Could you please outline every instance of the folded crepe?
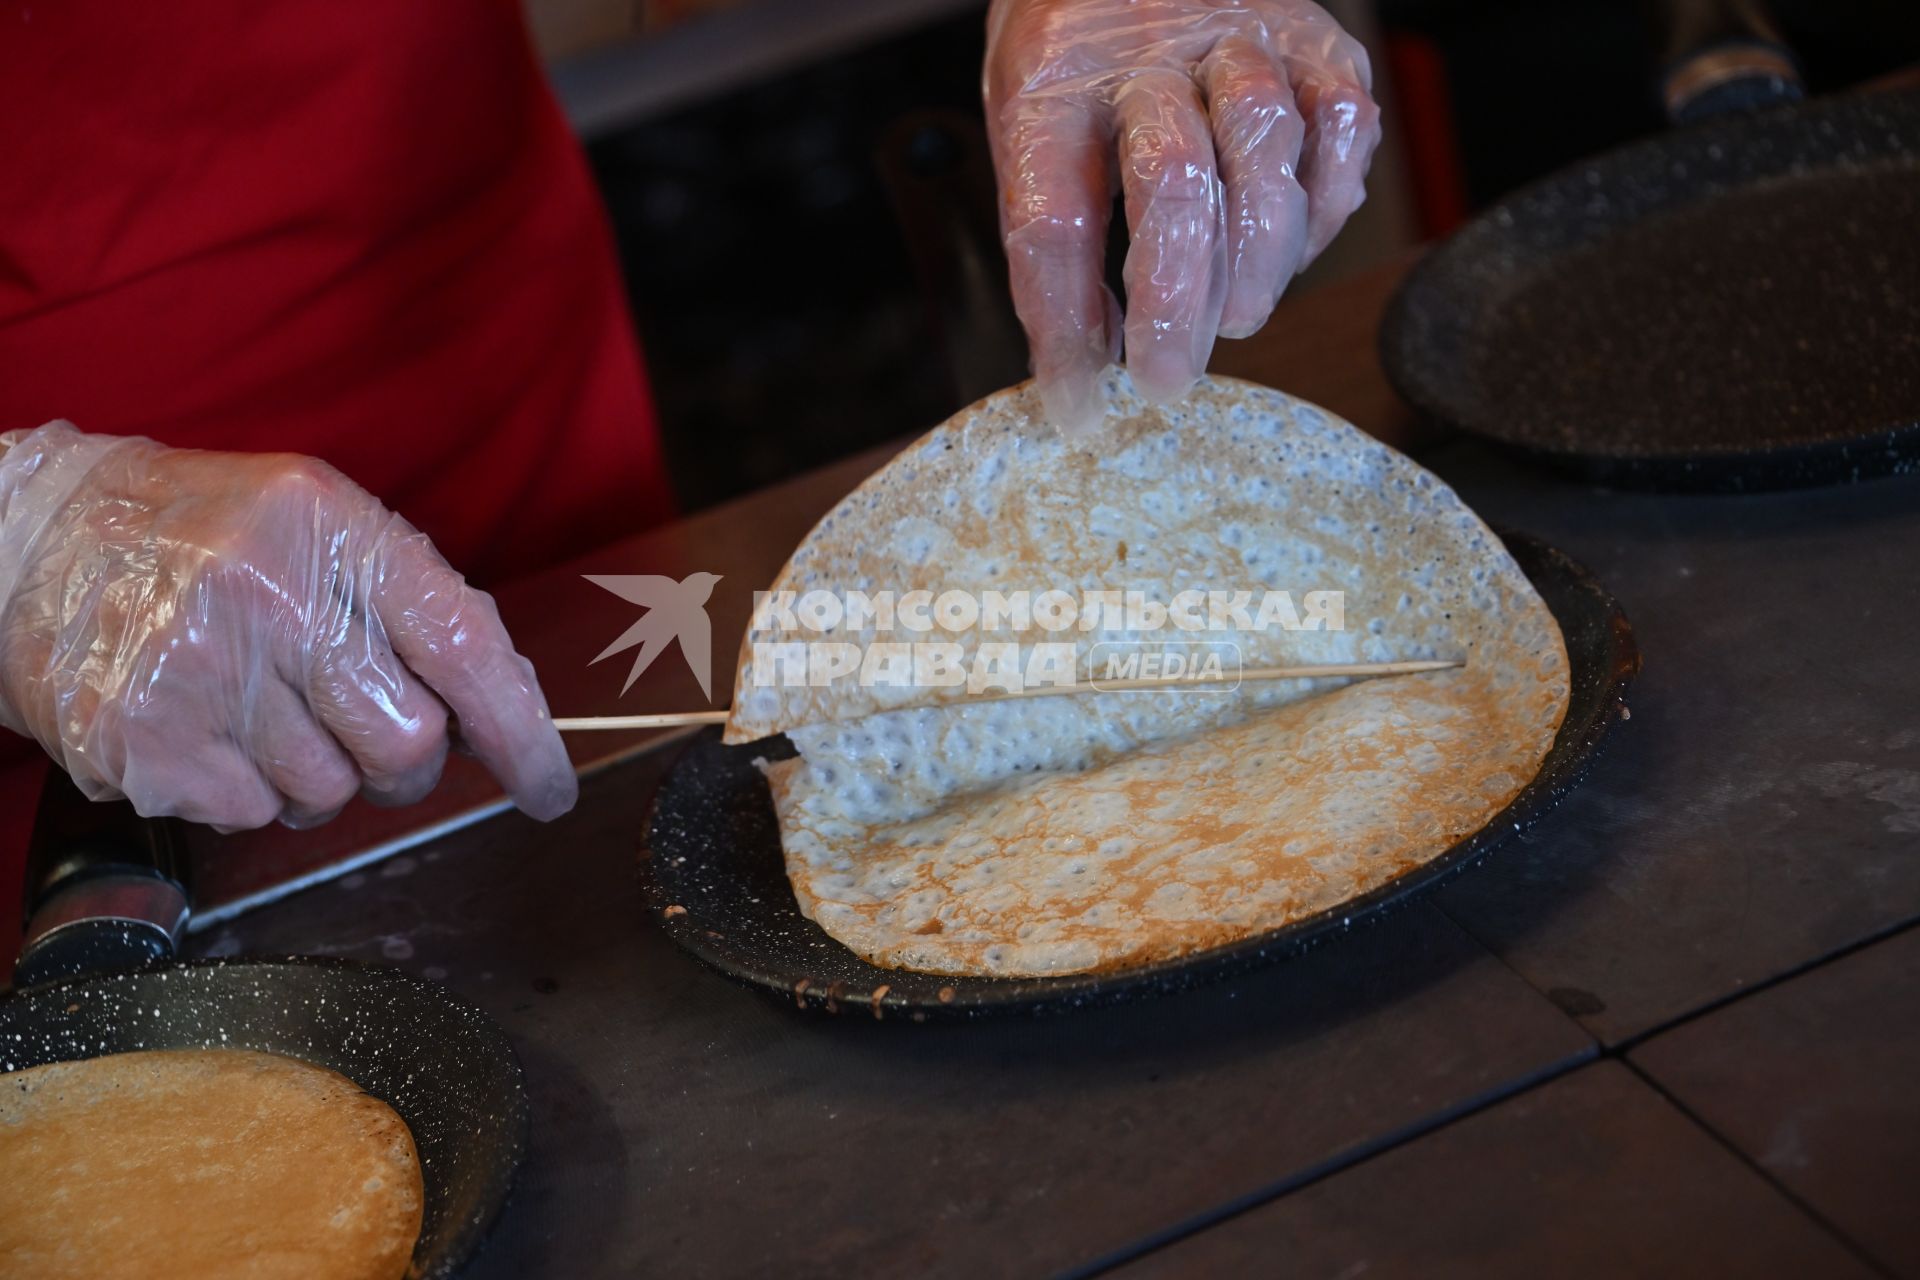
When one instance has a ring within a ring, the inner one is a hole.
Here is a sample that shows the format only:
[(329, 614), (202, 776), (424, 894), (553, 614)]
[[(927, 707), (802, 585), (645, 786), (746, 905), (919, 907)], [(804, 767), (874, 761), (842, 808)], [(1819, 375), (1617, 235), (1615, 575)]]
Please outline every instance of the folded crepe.
[[(792, 553), (744, 641), (725, 740), (741, 744), (785, 732), (799, 755), (766, 766), (790, 879), (802, 911), (874, 964), (956, 975), (1047, 975), (1114, 970), (1231, 942), (1332, 907), (1415, 868), (1482, 826), (1535, 774), (1566, 712), (1569, 664), (1556, 622), (1496, 536), (1434, 475), (1323, 410), (1252, 383), (1209, 378), (1179, 407), (1150, 406), (1114, 373), (1108, 419), (1092, 438), (1067, 438), (1048, 425), (1030, 384), (989, 396), (916, 442), (839, 504)], [(1461, 669), (1373, 680), (1327, 679), (979, 701), (988, 654), (1067, 651), (1082, 684), (1115, 655), (1224, 655), (1225, 667), (1465, 658)], [(944, 644), (973, 684), (877, 683), (822, 663), (809, 684), (779, 647), (796, 641), (847, 645)], [(922, 610), (917, 631), (874, 610), (814, 609), (797, 630), (792, 603), (816, 592), (837, 598), (1051, 593), (1081, 605), (1064, 630), (986, 610)], [(1186, 608), (1187, 631), (1151, 612), (1183, 596), (1249, 602), (1244, 610)], [(1338, 606), (1285, 625), (1313, 593), (1337, 593)], [(1246, 625), (1255, 608), (1284, 591), (1283, 606)], [(1100, 607), (1131, 592), (1143, 611)]]

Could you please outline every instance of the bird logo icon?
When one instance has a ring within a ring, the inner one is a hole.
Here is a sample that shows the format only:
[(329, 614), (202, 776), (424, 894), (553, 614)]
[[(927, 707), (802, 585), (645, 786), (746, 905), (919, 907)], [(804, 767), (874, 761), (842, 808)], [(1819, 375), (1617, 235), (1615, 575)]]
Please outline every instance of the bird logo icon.
[(639, 649), (621, 692), (625, 693), (673, 640), (677, 642), (704, 695), (711, 703), (711, 626), (705, 607), (721, 575), (697, 571), (678, 581), (662, 575), (584, 575), (588, 581), (647, 611), (624, 632), (591, 661), (595, 663), (636, 645)]

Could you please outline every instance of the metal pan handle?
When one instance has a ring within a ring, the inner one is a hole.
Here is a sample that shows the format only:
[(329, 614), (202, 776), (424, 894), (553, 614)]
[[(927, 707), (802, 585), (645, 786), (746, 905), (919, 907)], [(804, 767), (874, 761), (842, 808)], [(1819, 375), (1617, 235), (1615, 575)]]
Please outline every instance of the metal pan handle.
[(1661, 90), (1666, 114), (1673, 125), (1684, 125), (1719, 116), (1753, 111), (1802, 99), (1805, 92), (1798, 61), (1761, 0), (1662, 0), (1660, 8), (1665, 25), (1665, 54)]
[(173, 956), (191, 910), (181, 836), (175, 821), (142, 819), (127, 802), (90, 802), (60, 769), (49, 769), (41, 794), (30, 844), (25, 889), (26, 931), (15, 972), (15, 986), (26, 987), (65, 977), (130, 969)]

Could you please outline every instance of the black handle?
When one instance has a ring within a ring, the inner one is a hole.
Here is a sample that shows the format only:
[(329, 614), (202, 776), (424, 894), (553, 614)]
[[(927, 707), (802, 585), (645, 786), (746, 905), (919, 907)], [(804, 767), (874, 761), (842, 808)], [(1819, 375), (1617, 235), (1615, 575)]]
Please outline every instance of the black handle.
[(62, 977), (132, 968), (171, 957), (185, 926), (190, 906), (181, 833), (175, 821), (142, 819), (127, 802), (93, 802), (83, 795), (63, 771), (51, 769), (43, 786), (30, 843), (25, 888), (26, 930), (14, 981), (21, 988)]
[(1752, 111), (1799, 100), (1805, 92), (1798, 60), (1761, 0), (1661, 0), (1665, 50), (1661, 91), (1667, 117), (1678, 126), (1722, 115)]

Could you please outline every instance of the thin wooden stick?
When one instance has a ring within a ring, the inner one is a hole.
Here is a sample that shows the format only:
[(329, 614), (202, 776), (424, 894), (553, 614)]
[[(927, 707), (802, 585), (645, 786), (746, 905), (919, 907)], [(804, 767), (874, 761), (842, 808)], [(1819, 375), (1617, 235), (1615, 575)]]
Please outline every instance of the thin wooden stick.
[[(1065, 696), (1095, 692), (1119, 692), (1191, 686), (1208, 687), (1245, 681), (1334, 677), (1373, 677), (1434, 671), (1465, 666), (1464, 660), (1422, 660), (1367, 664), (1327, 664), (1249, 669), (1213, 680), (1189, 676), (1145, 677), (1082, 683), (1064, 687), (1047, 686), (968, 698), (964, 702), (990, 702), (1032, 697)], [(687, 712), (622, 716), (555, 718), (554, 726), (562, 732), (648, 729), (725, 723), (730, 713), (724, 709)], [(956, 699), (934, 705), (959, 705), (962, 700)]]
[(725, 709), (689, 712), (596, 717), (556, 717), (553, 722), (556, 729), (563, 732), (581, 731), (635, 730), (725, 723), (730, 713)]

